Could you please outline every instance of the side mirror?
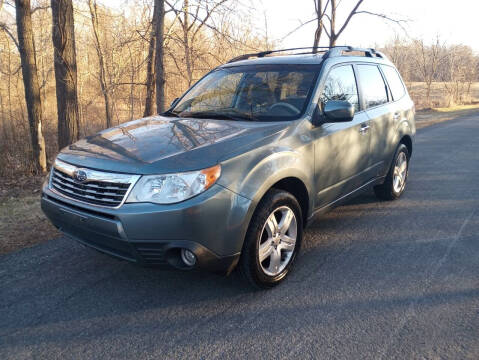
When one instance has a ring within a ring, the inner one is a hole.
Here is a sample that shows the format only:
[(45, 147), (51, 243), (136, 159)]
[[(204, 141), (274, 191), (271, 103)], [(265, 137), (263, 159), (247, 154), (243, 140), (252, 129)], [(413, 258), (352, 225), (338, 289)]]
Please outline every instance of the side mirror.
[(176, 98), (171, 102), (170, 107), (171, 108), (173, 108), (178, 102), (180, 98), (178, 97)]
[(354, 115), (355, 111), (354, 106), (350, 102), (341, 100), (331, 100), (325, 103), (323, 112), (325, 118), (323, 122), (329, 123), (340, 122), (347, 122), (353, 120)]

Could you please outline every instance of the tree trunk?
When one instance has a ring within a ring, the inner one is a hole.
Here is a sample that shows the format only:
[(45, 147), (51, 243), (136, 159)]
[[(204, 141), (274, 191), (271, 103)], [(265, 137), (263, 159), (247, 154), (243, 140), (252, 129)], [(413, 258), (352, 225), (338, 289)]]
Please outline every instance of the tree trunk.
[(98, 58), (99, 64), (99, 80), (102, 93), (104, 97), (105, 106), (106, 124), (107, 128), (112, 127), (112, 109), (113, 105), (110, 92), (111, 91), (107, 83), (106, 76), (106, 70), (104, 56), (99, 36), (98, 23), (97, 9), (97, 5), (96, 0), (92, 3), (92, 0), (88, 0), (88, 2), (91, 18), (93, 31), (95, 42), (95, 46)]
[(317, 53), (317, 51), (316, 46), (318, 48), (321, 37), (323, 28), (322, 13), (322, 0), (317, 0), (316, 5), (317, 26), (316, 29), (314, 37), (313, 48), (313, 53)]
[(138, 65), (138, 64), (135, 63), (130, 44), (127, 45), (129, 53), (130, 60), (131, 58), (130, 65), (130, 85), (129, 106), (129, 119), (130, 121), (134, 119), (134, 115), (135, 95), (134, 97), (135, 91), (135, 80), (137, 76), (137, 72), (136, 69)]
[(154, 114), (153, 104), (155, 92), (155, 55), (156, 29), (157, 5), (157, 1), (155, 1), (152, 18), (151, 29), (151, 33), (149, 41), (148, 57), (147, 66), (146, 89), (146, 97), (145, 102), (144, 117), (150, 116)]
[(431, 91), (431, 81), (428, 80), (426, 83), (426, 96), (428, 107), (432, 107), (430, 95)]
[(54, 63), (58, 118), (58, 147), (60, 149), (78, 140), (79, 136), (79, 120), (77, 86), (77, 70), (74, 28), (73, 7), (72, 0), (51, 0), (52, 16), (52, 37), (54, 48)]
[(330, 42), (329, 46), (332, 47), (336, 45), (336, 42), (337, 38), (335, 26), (336, 14), (336, 0), (331, 0), (331, 11), (330, 30)]
[(189, 43), (189, 33), (190, 29), (189, 18), (189, 0), (184, 0), (183, 9), (183, 14), (184, 18), (183, 25), (183, 42), (185, 54), (185, 59), (187, 76), (188, 86), (189, 87), (191, 86), (193, 77), (192, 71), (191, 56), (191, 51)]
[(16, 17), (18, 37), (24, 87), (32, 146), (33, 164), (37, 171), (46, 172), (47, 168), (46, 159), (45, 143), (42, 131), (42, 109), (36, 62), (35, 50), (31, 17), (31, 11), (30, 0), (15, 0), (16, 8)]
[[(7, 90), (8, 104), (9, 110), (9, 114), (10, 128), (13, 129), (14, 119), (12, 108), (12, 104), (11, 83), (12, 72), (11, 65), (11, 56), (10, 41), (8, 37), (6, 37), (8, 53), (7, 57), (8, 61)], [(5, 130), (6, 132), (6, 127)]]
[(155, 0), (156, 15), (157, 15), (155, 27), (156, 47), (155, 61), (156, 77), (156, 95), (157, 113), (161, 113), (165, 111), (165, 82), (164, 59), (164, 23), (165, 17), (164, 0)]

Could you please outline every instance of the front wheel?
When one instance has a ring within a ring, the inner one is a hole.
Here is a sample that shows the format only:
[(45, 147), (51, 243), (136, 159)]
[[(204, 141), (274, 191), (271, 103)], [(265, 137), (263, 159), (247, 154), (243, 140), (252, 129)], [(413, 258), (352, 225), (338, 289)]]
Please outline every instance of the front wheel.
[(275, 286), (285, 278), (291, 267), (300, 248), (303, 230), (302, 216), (301, 209), (298, 202), (294, 196), (288, 192), (276, 189), (272, 189), (267, 193), (258, 206), (250, 223), (245, 239), (239, 265), (240, 270), (244, 277), (256, 288), (269, 288)]
[(374, 187), (374, 190), (377, 197), (384, 200), (395, 200), (401, 196), (405, 189), (407, 180), (409, 164), (409, 153), (407, 148), (404, 144), (400, 144), (397, 149), (390, 169), (383, 184)]

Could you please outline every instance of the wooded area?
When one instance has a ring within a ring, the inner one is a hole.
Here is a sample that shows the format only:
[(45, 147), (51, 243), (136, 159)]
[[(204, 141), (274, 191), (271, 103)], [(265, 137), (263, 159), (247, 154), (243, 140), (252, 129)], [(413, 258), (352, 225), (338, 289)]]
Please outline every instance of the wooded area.
[[(0, 1), (0, 152), (0, 176), (9, 176), (44, 172), (60, 148), (82, 137), (123, 122), (164, 111), (168, 104), (208, 71), (235, 56), (245, 53), (280, 47), (280, 43), (271, 42), (267, 35), (255, 32), (248, 15), (251, 9), (233, 0), (130, 0), (125, 8), (115, 9), (106, 7), (96, 0), (37, 0), (30, 4), (30, 0)], [(407, 83), (417, 89), (411, 92), (418, 108), (468, 103), (474, 100), (472, 91), (474, 82), (478, 80), (478, 57), (471, 48), (463, 45), (444, 44), (439, 37), (432, 42), (420, 39), (404, 39), (396, 38), (382, 48), (396, 65)], [(335, 12), (341, 2), (314, 0), (316, 32), (311, 34), (311, 46), (326, 42), (333, 46), (347, 27), (350, 19), (358, 14), (386, 17), (362, 9), (362, 0), (355, 3), (344, 23), (337, 23)], [(440, 88), (442, 96), (439, 101), (430, 94)], [(425, 91), (415, 92), (419, 87)]]

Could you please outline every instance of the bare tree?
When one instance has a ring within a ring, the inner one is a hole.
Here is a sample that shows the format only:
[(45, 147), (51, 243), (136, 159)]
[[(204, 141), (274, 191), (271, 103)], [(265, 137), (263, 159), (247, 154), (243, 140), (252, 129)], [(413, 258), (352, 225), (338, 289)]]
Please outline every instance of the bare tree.
[(161, 113), (165, 111), (165, 80), (164, 57), (164, 37), (165, 15), (165, 0), (155, 0), (155, 11), (154, 17), (156, 14), (155, 29), (155, 34), (156, 46), (155, 53), (156, 93), (156, 97), (157, 113)]
[(197, 1), (193, 4), (190, 4), (190, 0), (183, 0), (181, 9), (177, 9), (174, 4), (172, 4), (166, 0), (164, 0), (171, 9), (177, 15), (181, 13), (182, 17), (178, 17), (182, 31), (182, 36), (176, 39), (182, 44), (184, 52), (184, 58), (186, 70), (186, 79), (189, 87), (193, 82), (193, 74), (195, 69), (194, 58), (194, 48), (196, 44), (196, 40), (205, 26), (216, 33), (218, 30), (215, 26), (208, 24), (214, 14), (217, 13), (228, 0), (209, 0)]
[(323, 32), (324, 31), (329, 39), (329, 47), (336, 46), (338, 39), (349, 25), (351, 20), (355, 15), (362, 14), (372, 15), (395, 23), (402, 27), (402, 24), (405, 20), (394, 19), (384, 14), (359, 9), (364, 0), (356, 0), (355, 4), (348, 14), (344, 22), (339, 27), (339, 31), (337, 28), (337, 10), (342, 0), (327, 0), (323, 6), (323, 0), (313, 0), (315, 8), (315, 18), (300, 24), (297, 28), (292, 31), (285, 36), (285, 38), (303, 26), (312, 22), (316, 22), (316, 28), (314, 38), (313, 47), (317, 47), (319, 45)]
[[(319, 42), (321, 38), (323, 30), (323, 15), (325, 12), (325, 7), (323, 10), (322, 1), (323, 0), (313, 0), (314, 2), (315, 7), (316, 19), (317, 23), (314, 37), (313, 48), (315, 48), (319, 46)], [(312, 50), (316, 53), (316, 48)]]
[(336, 20), (337, 6), (338, 4), (336, 0), (331, 0), (330, 12), (330, 16), (325, 15), (329, 22), (329, 31), (325, 27), (325, 31), (329, 38), (329, 46), (335, 46), (337, 41), (339, 37), (348, 26), (353, 16), (358, 13), (358, 9), (364, 0), (358, 0), (355, 5), (346, 18), (346, 19), (337, 32), (336, 29)]
[(92, 25), (95, 43), (95, 46), (98, 58), (99, 66), (99, 74), (98, 79), (100, 83), (101, 90), (103, 95), (105, 104), (106, 126), (110, 127), (114, 124), (112, 123), (113, 109), (113, 105), (111, 97), (111, 88), (107, 80), (106, 71), (105, 58), (99, 34), (99, 26), (97, 6), (96, 0), (88, 0), (89, 7)]
[(475, 57), (471, 48), (463, 45), (453, 45), (444, 50), (445, 54), (442, 58), (443, 60), (440, 65), (439, 74), (443, 82), (444, 90), (448, 96), (448, 106), (455, 104), (463, 104), (471, 101), (471, 88), (476, 76), (476, 66), (477, 58)]
[(388, 57), (395, 65), (399, 71), (403, 79), (407, 82), (412, 80), (412, 77), (415, 72), (412, 65), (414, 63), (413, 58), (413, 46), (411, 42), (396, 35), (392, 40), (391, 40), (382, 48), (380, 50), (385, 53)]
[(443, 46), (440, 41), (439, 37), (437, 37), (434, 43), (429, 46), (426, 45), (422, 39), (414, 41), (414, 49), (415, 55), (413, 58), (416, 65), (416, 70), (420, 76), (421, 80), (425, 83), (426, 89), (426, 98), (428, 106), (431, 106), (431, 87), (433, 82), (437, 77), (440, 65), (443, 60), (443, 56), (441, 52)]
[(77, 88), (77, 70), (74, 27), (73, 8), (72, 0), (51, 0), (52, 16), (52, 37), (54, 48), (54, 63), (56, 87), (58, 122), (58, 146), (60, 149), (78, 140), (79, 134), (79, 118)]
[(152, 17), (148, 51), (147, 64), (146, 86), (145, 107), (143, 116), (145, 117), (150, 116), (154, 114), (153, 103), (153, 99), (155, 92), (155, 62), (156, 34), (157, 28), (156, 24), (157, 8), (157, 1), (155, 1)]
[(36, 169), (42, 172), (46, 172), (47, 168), (46, 159), (45, 143), (42, 130), (42, 109), (40, 93), (40, 89), (37, 72), (35, 49), (32, 25), (30, 0), (15, 0), (16, 10), (16, 18), (18, 37), (19, 49), (21, 60), (25, 96), (27, 107), (32, 147), (33, 163)]
[[(0, 22), (0, 29), (1, 29), (13, 40), (18, 50), (19, 46), (18, 42), (17, 40), (6, 24), (2, 22)], [(4, 2), (3, 0), (0, 0), (0, 13), (3, 8)]]

